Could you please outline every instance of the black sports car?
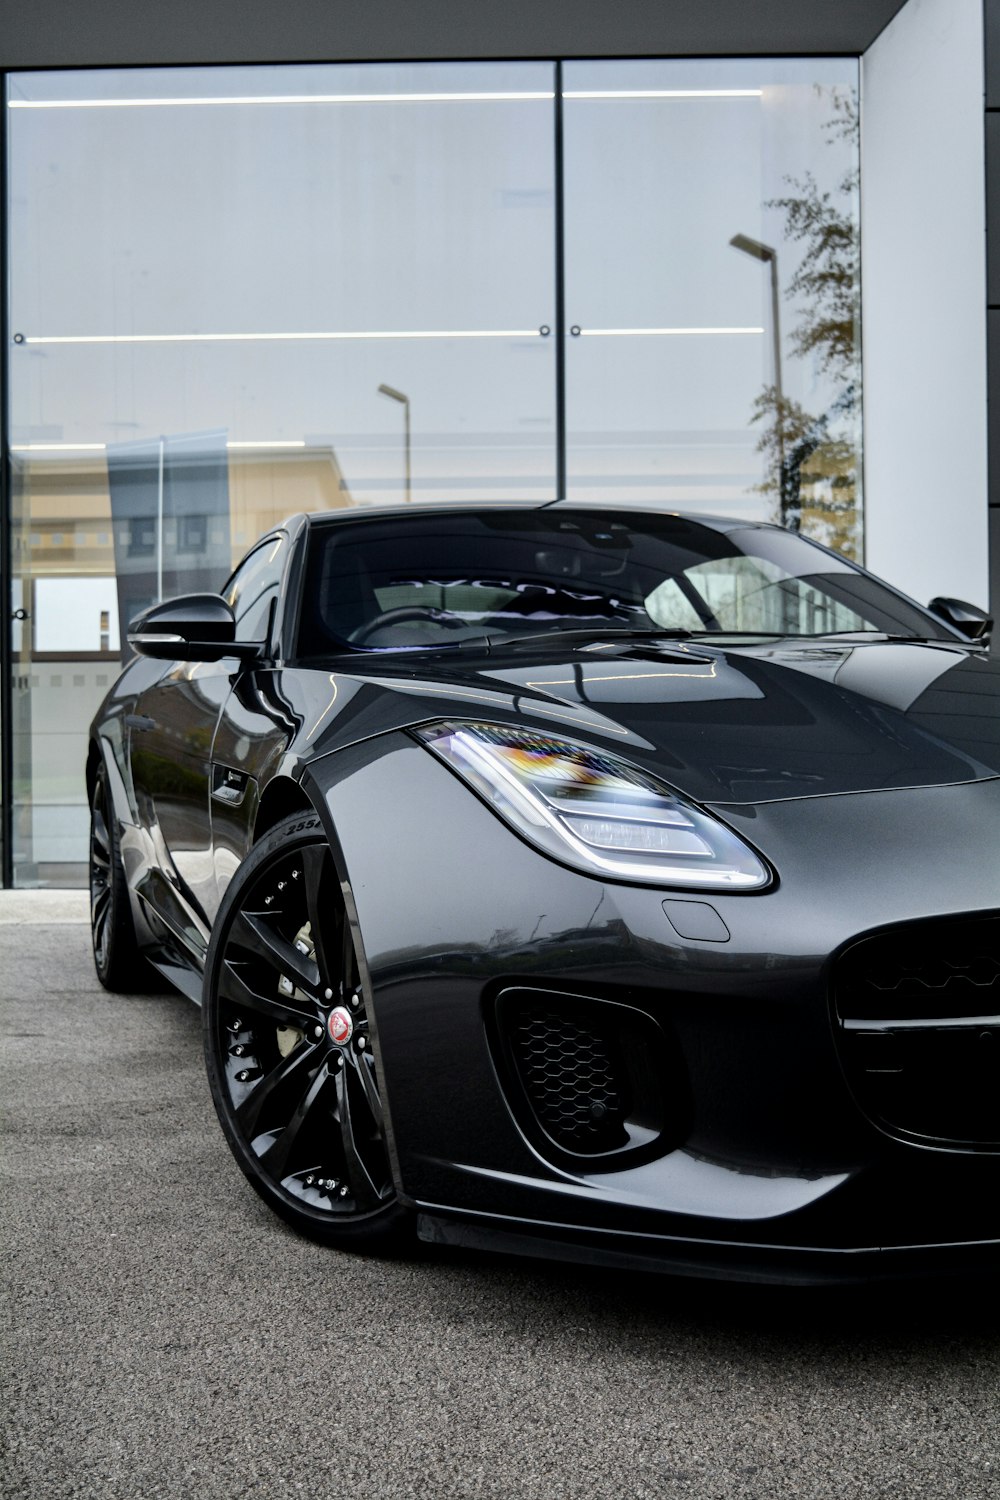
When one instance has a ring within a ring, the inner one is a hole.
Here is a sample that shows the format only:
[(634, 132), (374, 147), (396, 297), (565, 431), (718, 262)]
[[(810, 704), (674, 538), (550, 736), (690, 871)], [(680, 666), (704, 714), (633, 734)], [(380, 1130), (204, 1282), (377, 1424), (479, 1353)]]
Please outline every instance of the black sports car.
[(777, 527), (561, 502), (549, 505), (449, 506), (297, 516), (258, 543), (218, 595), (194, 595), (150, 607), (129, 629), (136, 653), (94, 719), (87, 770), (92, 806), (91, 890), (96, 971), (110, 989), (134, 987), (150, 963), (203, 1006), (208, 1078), (229, 1146), (254, 1188), (291, 1223), (336, 1245), (383, 1246), (402, 1236), (620, 1264), (801, 1281), (997, 1264), (1000, 1221), (1000, 669), (988, 655), (989, 620), (962, 601), (938, 599), (926, 610), (837, 555)]

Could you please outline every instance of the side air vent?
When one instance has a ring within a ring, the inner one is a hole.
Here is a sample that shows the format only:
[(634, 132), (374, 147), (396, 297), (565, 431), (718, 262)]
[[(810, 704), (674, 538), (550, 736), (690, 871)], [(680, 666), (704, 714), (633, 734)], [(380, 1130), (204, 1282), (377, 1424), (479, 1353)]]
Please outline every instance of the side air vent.
[(527, 988), (510, 988), (498, 997), (491, 1033), (511, 1110), (545, 1154), (623, 1165), (621, 1156), (653, 1156), (673, 1148), (686, 1130), (689, 1113), (689, 1090), (677, 1050), (657, 1021), (644, 1011), (614, 1001)]

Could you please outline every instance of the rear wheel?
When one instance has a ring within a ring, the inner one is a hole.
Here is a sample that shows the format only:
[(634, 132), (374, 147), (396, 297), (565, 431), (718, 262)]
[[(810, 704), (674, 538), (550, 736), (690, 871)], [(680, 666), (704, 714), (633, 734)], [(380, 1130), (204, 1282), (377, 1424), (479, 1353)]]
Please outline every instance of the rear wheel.
[(97, 772), (91, 804), (90, 864), (90, 900), (93, 955), (98, 979), (105, 988), (114, 992), (135, 992), (149, 988), (151, 971), (138, 949), (121, 855), (114, 809), (108, 785), (106, 768), (102, 762)]
[(233, 877), (215, 924), (207, 958), (203, 1011), (206, 1064), (214, 1103), (233, 1154), (253, 1187), (275, 1211), (304, 1233), (348, 1248), (390, 1248), (401, 1239), (410, 1217), (397, 1202), (391, 1174), (372, 1034), (350, 927), (328, 845), (317, 817), (297, 813), (281, 821), (254, 849)]

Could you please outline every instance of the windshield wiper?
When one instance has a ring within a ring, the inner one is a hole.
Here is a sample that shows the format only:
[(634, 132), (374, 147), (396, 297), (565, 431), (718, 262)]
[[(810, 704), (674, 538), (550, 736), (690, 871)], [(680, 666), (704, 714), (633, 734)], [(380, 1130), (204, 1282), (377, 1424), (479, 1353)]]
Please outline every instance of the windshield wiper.
[(933, 637), (862, 629), (851, 631), (833, 631), (807, 635), (788, 634), (787, 639), (807, 642), (842, 641), (849, 644), (853, 641), (860, 643), (870, 642), (883, 643), (935, 644), (954, 645), (963, 643), (944, 637)]
[(623, 627), (607, 622), (595, 622), (594, 626), (564, 629), (557, 626), (551, 629), (523, 634), (510, 633), (500, 637), (491, 637), (492, 643), (496, 645), (513, 645), (544, 640), (564, 640), (581, 636), (593, 640), (605, 637), (686, 640), (699, 633), (684, 628), (636, 627)]

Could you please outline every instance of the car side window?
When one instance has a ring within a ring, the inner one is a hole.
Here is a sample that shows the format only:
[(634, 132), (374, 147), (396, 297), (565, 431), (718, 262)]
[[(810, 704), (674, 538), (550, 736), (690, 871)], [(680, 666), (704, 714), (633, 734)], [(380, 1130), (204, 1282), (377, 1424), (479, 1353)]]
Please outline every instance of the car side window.
[(287, 537), (281, 535), (268, 539), (248, 555), (231, 577), (222, 595), (233, 610), (236, 622), (236, 640), (241, 641), (262, 641), (267, 634), (272, 604), (279, 594)]

